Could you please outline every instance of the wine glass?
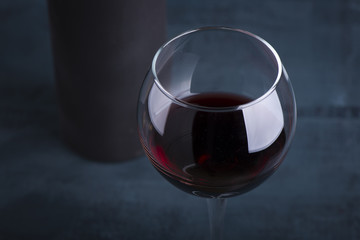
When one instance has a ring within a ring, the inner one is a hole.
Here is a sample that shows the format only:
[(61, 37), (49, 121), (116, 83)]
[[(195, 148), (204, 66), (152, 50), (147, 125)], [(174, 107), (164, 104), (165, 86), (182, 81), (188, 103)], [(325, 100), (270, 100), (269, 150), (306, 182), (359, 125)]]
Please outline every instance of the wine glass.
[(188, 193), (208, 199), (211, 239), (221, 239), (223, 215), (227, 198), (244, 193), (256, 187), (275, 172), (284, 158), (294, 135), (296, 122), (296, 107), (294, 95), (288, 76), (277, 53), (272, 46), (260, 37), (243, 30), (224, 27), (204, 27), (180, 34), (163, 45), (155, 55), (150, 69), (144, 81), (140, 91), (137, 116), (139, 136), (143, 147), (152, 164), (161, 175), (176, 187)]

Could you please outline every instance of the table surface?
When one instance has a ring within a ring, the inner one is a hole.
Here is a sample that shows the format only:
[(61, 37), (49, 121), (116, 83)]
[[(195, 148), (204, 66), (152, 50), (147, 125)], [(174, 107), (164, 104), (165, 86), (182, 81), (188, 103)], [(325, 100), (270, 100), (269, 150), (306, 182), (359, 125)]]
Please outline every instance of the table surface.
[[(205, 2), (167, 0), (169, 37), (188, 29), (204, 25), (224, 25), (246, 29), (259, 35), (270, 42), (279, 53), (292, 81), (298, 105), (298, 121), (296, 135), (286, 160), (272, 177), (256, 189), (244, 195), (229, 199), (225, 219), (225, 239), (360, 239), (360, 146), (360, 4), (358, 0), (300, 1), (267, 1), (209, 0)], [(58, 120), (46, 7), (45, 1), (8, 1), (0, 2), (0, 210), (0, 240), (13, 239), (208, 239), (208, 218), (205, 200), (181, 192), (164, 180), (153, 168), (145, 156), (118, 163), (103, 163), (90, 161), (70, 151), (59, 139)]]

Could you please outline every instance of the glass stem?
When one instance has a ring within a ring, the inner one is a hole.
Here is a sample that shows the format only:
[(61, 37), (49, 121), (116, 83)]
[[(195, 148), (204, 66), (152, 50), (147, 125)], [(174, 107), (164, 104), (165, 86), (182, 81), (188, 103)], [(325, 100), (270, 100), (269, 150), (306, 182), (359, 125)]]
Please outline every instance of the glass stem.
[(209, 215), (210, 229), (210, 240), (221, 240), (223, 235), (223, 223), (226, 205), (226, 199), (222, 198), (216, 198), (212, 199), (207, 199), (208, 211)]

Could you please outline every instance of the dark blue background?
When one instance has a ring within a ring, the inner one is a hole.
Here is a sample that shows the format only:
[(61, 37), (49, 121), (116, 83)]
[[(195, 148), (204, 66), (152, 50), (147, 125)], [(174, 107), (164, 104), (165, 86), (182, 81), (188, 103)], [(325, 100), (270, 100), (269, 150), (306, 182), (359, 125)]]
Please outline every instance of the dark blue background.
[[(296, 95), (298, 107), (298, 122), (296, 136), (287, 158), (274, 176), (252, 192), (229, 200), (225, 221), (225, 239), (360, 239), (360, 93), (360, 2), (356, 0), (298, 0), (248, 1), (232, 0), (182, 1), (168, 0), (168, 36), (173, 36), (185, 30), (204, 25), (224, 25), (245, 29), (261, 36), (272, 44), (279, 54), (291, 78)], [(89, 161), (73, 153), (65, 147), (59, 139), (58, 120), (46, 4), (45, 0), (2, 0), (0, 4), (0, 239), (206, 239), (208, 235), (208, 222), (205, 201), (177, 190), (158, 175), (144, 156), (124, 163), (108, 164)]]

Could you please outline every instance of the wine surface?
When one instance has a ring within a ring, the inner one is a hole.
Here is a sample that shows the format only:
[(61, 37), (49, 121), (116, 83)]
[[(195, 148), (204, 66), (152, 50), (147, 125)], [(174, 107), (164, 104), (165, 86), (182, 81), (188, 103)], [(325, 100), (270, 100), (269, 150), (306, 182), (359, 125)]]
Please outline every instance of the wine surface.
[[(258, 151), (249, 151), (248, 132), (243, 110), (227, 111), (197, 110), (193, 108), (187, 108), (173, 103), (168, 107), (163, 131), (159, 133), (153, 126), (149, 133), (149, 139), (150, 147), (147, 151), (148, 156), (157, 170), (170, 182), (184, 191), (203, 197), (227, 197), (247, 192), (258, 185), (274, 172), (284, 157), (284, 148), (286, 140), (284, 129), (281, 130), (279, 134), (275, 136), (271, 143)], [(205, 107), (226, 107), (242, 105), (251, 101), (249, 98), (230, 94), (208, 93), (183, 98), (182, 100), (188, 103)]]

